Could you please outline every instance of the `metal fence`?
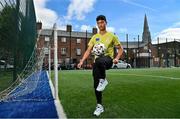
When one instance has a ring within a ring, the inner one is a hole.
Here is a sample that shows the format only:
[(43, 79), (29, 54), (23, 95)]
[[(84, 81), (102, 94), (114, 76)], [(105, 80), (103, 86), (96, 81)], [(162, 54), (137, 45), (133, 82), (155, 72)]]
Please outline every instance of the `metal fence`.
[(134, 34), (133, 38), (131, 35), (127, 34), (126, 37), (126, 41), (122, 43), (124, 50), (124, 54), (122, 58), (122, 59), (131, 64), (131, 66), (135, 68), (148, 67), (180, 67), (180, 39), (170, 38), (157, 38), (153, 40), (150, 39), (150, 41), (146, 40), (148, 42), (143, 41), (143, 40), (139, 35), (135, 36)]
[(1, 73), (4, 71), (10, 70), (10, 68), (13, 72), (12, 76), (14, 80), (16, 79), (18, 74), (21, 72), (27, 63), (30, 57), (35, 46), (36, 40), (36, 18), (35, 13), (33, 0), (1, 0), (0, 3), (0, 69)]

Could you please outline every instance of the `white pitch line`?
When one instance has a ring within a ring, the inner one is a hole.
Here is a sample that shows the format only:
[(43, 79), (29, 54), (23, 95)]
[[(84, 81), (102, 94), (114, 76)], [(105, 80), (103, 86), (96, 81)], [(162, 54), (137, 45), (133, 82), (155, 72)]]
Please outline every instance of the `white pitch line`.
[[(54, 101), (58, 115), (59, 119), (67, 119), (67, 117), (62, 106), (60, 102), (59, 97), (56, 99), (58, 100), (54, 100)], [(51, 80), (47, 71), (46, 72), (48, 77), (51, 90), (52, 94), (54, 98), (55, 99), (55, 96), (54, 87)]]
[(118, 75), (125, 75), (129, 76), (127, 75), (138, 76), (144, 76), (149, 77), (160, 78), (173, 79), (180, 80), (179, 76), (178, 78), (174, 77), (162, 76), (149, 75), (145, 75), (133, 74), (123, 74), (119, 73)]

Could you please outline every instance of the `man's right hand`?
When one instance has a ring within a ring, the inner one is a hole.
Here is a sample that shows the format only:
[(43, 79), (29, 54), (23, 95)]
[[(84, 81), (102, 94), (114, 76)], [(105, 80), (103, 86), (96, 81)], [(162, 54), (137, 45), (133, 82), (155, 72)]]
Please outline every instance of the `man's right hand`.
[(77, 66), (79, 68), (81, 68), (82, 64), (83, 66), (83, 61), (81, 59), (79, 63)]

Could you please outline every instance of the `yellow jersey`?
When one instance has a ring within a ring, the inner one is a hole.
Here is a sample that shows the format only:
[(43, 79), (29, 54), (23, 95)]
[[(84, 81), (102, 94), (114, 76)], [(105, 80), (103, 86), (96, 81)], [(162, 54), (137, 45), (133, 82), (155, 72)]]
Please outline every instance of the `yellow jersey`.
[(106, 32), (106, 33), (102, 35), (98, 33), (94, 35), (93, 36), (90, 40), (88, 44), (88, 46), (93, 47), (95, 44), (100, 43), (104, 44), (106, 48), (105, 56), (110, 56), (113, 60), (114, 56), (114, 46), (121, 45), (119, 40), (117, 36), (110, 32)]

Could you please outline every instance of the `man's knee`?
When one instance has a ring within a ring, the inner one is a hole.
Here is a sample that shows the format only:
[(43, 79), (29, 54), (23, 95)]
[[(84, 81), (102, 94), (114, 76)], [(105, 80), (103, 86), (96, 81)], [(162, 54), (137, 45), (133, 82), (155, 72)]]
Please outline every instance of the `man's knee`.
[(104, 59), (102, 58), (97, 58), (95, 62), (95, 66), (96, 65), (101, 67), (105, 65), (104, 63)]

